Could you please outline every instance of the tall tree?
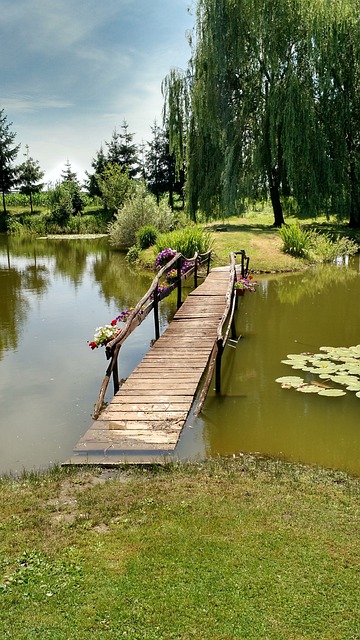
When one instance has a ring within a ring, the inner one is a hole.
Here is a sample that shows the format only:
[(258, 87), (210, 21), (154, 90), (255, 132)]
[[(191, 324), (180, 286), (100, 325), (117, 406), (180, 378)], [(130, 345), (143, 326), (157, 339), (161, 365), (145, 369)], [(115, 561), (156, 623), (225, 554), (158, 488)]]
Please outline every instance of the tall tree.
[[(186, 72), (176, 69), (172, 69), (163, 81), (161, 89), (164, 98), (163, 115), (163, 122), (168, 140), (169, 156), (169, 160), (171, 163), (171, 170), (174, 175), (174, 180), (178, 185), (178, 190), (183, 196), (184, 192), (185, 177), (187, 170), (187, 140), (192, 121), (191, 114), (191, 86), (192, 72), (190, 67)], [(196, 216), (195, 208), (191, 208), (194, 220)]]
[(155, 122), (151, 128), (152, 138), (148, 144), (145, 158), (146, 176), (146, 180), (149, 190), (155, 195), (158, 205), (162, 194), (169, 193), (170, 206), (173, 202), (173, 178), (171, 168), (168, 139), (167, 141), (166, 132)]
[(44, 172), (41, 170), (39, 162), (30, 157), (29, 152), (29, 146), (26, 144), (26, 154), (24, 154), (26, 159), (19, 167), (19, 175), (18, 179), (20, 186), (20, 192), (23, 193), (29, 197), (31, 214), (33, 212), (33, 195), (40, 192), (44, 185), (40, 182), (44, 176)]
[[(359, 0), (344, 0), (336, 2), (305, 0), (198, 0), (196, 29), (191, 59), (187, 73), (181, 74), (173, 70), (165, 81), (165, 100), (169, 114), (171, 147), (176, 151), (178, 160), (186, 158), (188, 203), (193, 217), (199, 207), (210, 216), (217, 211), (230, 215), (237, 211), (243, 200), (270, 197), (276, 226), (283, 224), (283, 204), (291, 193), (299, 208), (314, 212), (334, 206), (340, 193), (344, 203), (350, 202), (351, 222), (357, 225), (360, 201), (359, 176), (359, 62), (360, 56), (359, 17)], [(184, 121), (187, 135), (184, 139)]]
[(327, 142), (327, 151), (331, 167), (329, 211), (340, 213), (342, 217), (349, 216), (349, 224), (353, 227), (360, 227), (360, 19), (360, 3), (356, 0), (351, 0), (348, 2), (334, 3), (327, 8), (327, 21), (314, 19), (313, 40), (319, 121), (320, 120)]
[(130, 178), (135, 178), (139, 171), (139, 162), (137, 156), (137, 146), (132, 142), (135, 134), (128, 132), (128, 124), (125, 118), (121, 127), (121, 133), (114, 129), (110, 142), (104, 142), (108, 148), (107, 158), (108, 164), (115, 165), (119, 165), (124, 171), (127, 170)]
[(6, 207), (5, 194), (9, 192), (17, 183), (18, 169), (13, 165), (20, 148), (20, 144), (14, 145), (16, 134), (10, 130), (13, 122), (7, 123), (7, 117), (4, 112), (4, 109), (0, 109), (0, 189), (2, 193), (3, 207), (3, 211), (6, 217), (7, 212)]
[(61, 174), (61, 180), (58, 191), (60, 195), (60, 200), (66, 203), (65, 210), (71, 211), (71, 215), (76, 215), (82, 212), (85, 206), (85, 199), (76, 173), (72, 169), (71, 163), (67, 160), (65, 167)]
[(86, 186), (88, 193), (91, 198), (96, 197), (101, 197), (101, 193), (99, 189), (98, 184), (97, 177), (102, 176), (105, 169), (108, 163), (108, 161), (102, 146), (96, 154), (91, 163), (91, 166), (95, 173), (86, 172), (87, 179)]

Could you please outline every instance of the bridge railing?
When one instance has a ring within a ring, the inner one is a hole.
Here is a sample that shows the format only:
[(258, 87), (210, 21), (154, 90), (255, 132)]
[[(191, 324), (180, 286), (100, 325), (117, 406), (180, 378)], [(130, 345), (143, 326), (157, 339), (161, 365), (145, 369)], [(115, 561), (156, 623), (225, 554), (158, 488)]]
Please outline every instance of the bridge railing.
[(221, 386), (221, 368), (222, 356), (230, 334), (233, 340), (236, 340), (236, 333), (234, 316), (238, 303), (235, 287), (238, 277), (238, 271), (236, 267), (237, 256), (241, 256), (240, 271), (241, 277), (247, 277), (249, 266), (249, 258), (246, 254), (245, 249), (237, 252), (230, 252), (229, 280), (226, 295), (226, 302), (224, 312), (217, 328), (217, 338), (210, 355), (208, 366), (202, 389), (197, 402), (194, 413), (198, 415), (201, 411), (207, 395), (213, 376), (215, 369), (215, 390), (219, 394)]
[[(154, 278), (150, 287), (128, 316), (125, 326), (119, 332), (112, 341), (107, 344), (105, 348), (106, 356), (109, 362), (100, 390), (93, 414), (93, 419), (97, 420), (103, 408), (106, 391), (112, 376), (115, 395), (120, 388), (118, 368), (118, 359), (121, 346), (136, 328), (141, 324), (151, 311), (154, 311), (155, 341), (160, 337), (159, 318), (159, 302), (169, 295), (173, 290), (177, 289), (177, 309), (182, 305), (182, 282), (194, 275), (194, 288), (198, 287), (198, 281), (200, 277), (199, 268), (205, 264), (207, 275), (210, 269), (211, 250), (203, 254), (196, 252), (192, 258), (185, 258), (181, 253), (177, 253), (174, 257), (161, 268)], [(163, 287), (160, 281), (170, 270), (176, 270), (176, 276), (173, 282)], [(188, 267), (185, 272), (181, 272), (185, 260)]]

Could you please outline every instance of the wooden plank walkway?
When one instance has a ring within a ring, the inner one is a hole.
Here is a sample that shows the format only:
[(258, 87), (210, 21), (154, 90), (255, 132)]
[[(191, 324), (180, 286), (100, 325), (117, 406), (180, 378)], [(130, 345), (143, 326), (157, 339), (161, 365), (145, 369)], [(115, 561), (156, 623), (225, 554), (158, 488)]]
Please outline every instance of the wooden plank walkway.
[(225, 297), (229, 280), (229, 270), (212, 270), (203, 283), (190, 293), (167, 328), (116, 394), (111, 402), (76, 445), (72, 457), (64, 464), (118, 464), (124, 462), (149, 462), (171, 455), (174, 451), (190, 410), (217, 336), (217, 329), (225, 308)]

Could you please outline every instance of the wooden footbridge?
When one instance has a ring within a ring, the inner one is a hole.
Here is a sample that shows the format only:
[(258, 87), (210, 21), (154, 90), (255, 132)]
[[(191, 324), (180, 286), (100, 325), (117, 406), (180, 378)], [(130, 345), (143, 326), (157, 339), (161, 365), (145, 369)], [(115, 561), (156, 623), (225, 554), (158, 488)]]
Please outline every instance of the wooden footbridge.
[[(210, 255), (195, 255), (184, 274), (182, 268), (185, 259), (178, 253), (157, 275), (148, 291), (131, 313), (123, 330), (106, 348), (107, 356), (110, 361), (94, 412), (94, 422), (76, 445), (71, 458), (65, 465), (81, 465), (92, 464), (108, 466), (126, 463), (162, 462), (168, 456), (173, 454), (189, 413), (197, 397), (196, 413), (200, 412), (215, 371), (215, 388), (220, 391), (221, 367), (221, 356), (230, 335), (234, 338), (234, 311), (237, 303), (234, 287), (239, 269), (242, 276), (247, 274), (249, 260), (243, 251), (230, 254), (230, 268), (209, 270)], [(150, 350), (126, 381), (120, 387), (117, 364), (120, 347), (131, 332), (140, 324), (150, 311), (154, 311), (155, 331), (155, 341)], [(178, 311), (163, 334), (159, 336), (158, 303), (176, 287)], [(181, 302), (181, 282), (193, 274), (195, 289)], [(176, 281), (165, 291), (159, 280), (171, 269), (173, 274), (176, 268)], [(115, 395), (109, 405), (103, 408), (106, 389), (112, 375)], [(205, 279), (198, 287), (199, 268), (205, 262), (207, 266)], [(241, 255), (241, 265), (236, 266), (236, 255)]]

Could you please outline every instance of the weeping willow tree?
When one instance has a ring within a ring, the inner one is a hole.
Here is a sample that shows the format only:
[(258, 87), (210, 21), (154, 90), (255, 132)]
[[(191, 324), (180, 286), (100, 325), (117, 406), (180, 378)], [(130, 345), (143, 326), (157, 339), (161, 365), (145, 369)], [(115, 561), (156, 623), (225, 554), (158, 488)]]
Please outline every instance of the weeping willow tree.
[(327, 141), (327, 153), (331, 169), (331, 179), (328, 204), (329, 210), (349, 219), (350, 227), (360, 227), (360, 1), (344, 1), (331, 3), (331, 19), (320, 21), (317, 15), (314, 21), (313, 37), (315, 68), (315, 82), (317, 89), (316, 99), (319, 119)]
[[(182, 159), (187, 164), (187, 192), (189, 208), (193, 218), (198, 207), (210, 217), (218, 210), (223, 216), (237, 213), (244, 200), (258, 200), (270, 197), (276, 226), (283, 224), (283, 204), (291, 194), (300, 209), (311, 213), (347, 205), (352, 198), (356, 210), (358, 165), (357, 160), (357, 110), (354, 106), (358, 93), (357, 59), (359, 44), (354, 0), (346, 0), (346, 12), (341, 9), (343, 3), (330, 0), (198, 0), (196, 25), (189, 68), (182, 78), (182, 92), (186, 88), (186, 128)], [(177, 109), (182, 106), (171, 92), (176, 78), (169, 76), (167, 88), (167, 108), (174, 122), (179, 119)], [(346, 81), (334, 78), (340, 66), (344, 73), (351, 62)], [(352, 36), (347, 47), (342, 46), (350, 29)], [(327, 46), (329, 33), (333, 34), (332, 46)], [(347, 114), (345, 122), (341, 120), (345, 110)], [(351, 105), (344, 104), (348, 95)], [(322, 77), (326, 66), (326, 80)], [(337, 87), (340, 82), (343, 93)]]

